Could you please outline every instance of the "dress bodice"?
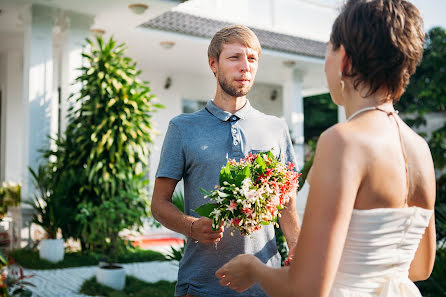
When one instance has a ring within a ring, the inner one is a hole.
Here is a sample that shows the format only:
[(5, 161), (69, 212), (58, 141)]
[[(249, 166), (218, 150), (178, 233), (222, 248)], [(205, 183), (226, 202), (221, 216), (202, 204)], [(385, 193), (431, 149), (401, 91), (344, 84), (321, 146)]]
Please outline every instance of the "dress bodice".
[(330, 297), (365, 296), (395, 297), (404, 296), (421, 296), (417, 288), (408, 278), (409, 268), (419, 244), (432, 215), (433, 211), (417, 207), (409, 207), (405, 208), (382, 208), (366, 210), (353, 210), (352, 216), (343, 252)]

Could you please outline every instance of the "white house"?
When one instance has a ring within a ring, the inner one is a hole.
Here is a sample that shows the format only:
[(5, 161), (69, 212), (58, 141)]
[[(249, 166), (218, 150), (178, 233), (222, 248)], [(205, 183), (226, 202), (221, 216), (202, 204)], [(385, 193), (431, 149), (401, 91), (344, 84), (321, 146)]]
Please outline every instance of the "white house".
[[(140, 4), (127, 0), (0, 0), (0, 127), (0, 180), (22, 182), (24, 199), (31, 194), (28, 167), (35, 168), (40, 159), (39, 150), (52, 144), (48, 137), (64, 130), (68, 95), (76, 90), (76, 85), (71, 84), (77, 75), (76, 68), (82, 64), (81, 53), (85, 38), (91, 35), (92, 31), (104, 33), (106, 37), (112, 35), (120, 42), (128, 44), (128, 54), (139, 63), (139, 68), (143, 70), (142, 79), (150, 81), (153, 92), (166, 107), (155, 115), (159, 135), (152, 150), (150, 174), (153, 178), (158, 162), (160, 149), (169, 120), (182, 112), (198, 108), (213, 96), (215, 91), (215, 79), (207, 65), (207, 47), (213, 34), (225, 25), (239, 23), (249, 25), (259, 37), (263, 49), (255, 86), (248, 96), (254, 106), (263, 111), (286, 119), (292, 136), (299, 167), (303, 165), (303, 97), (327, 92), (323, 67), (325, 51), (325, 43), (328, 39), (331, 23), (337, 13), (335, 0), (198, 0), (183, 1), (163, 0), (142, 0)], [(305, 200), (301, 199), (298, 208), (302, 216)]]

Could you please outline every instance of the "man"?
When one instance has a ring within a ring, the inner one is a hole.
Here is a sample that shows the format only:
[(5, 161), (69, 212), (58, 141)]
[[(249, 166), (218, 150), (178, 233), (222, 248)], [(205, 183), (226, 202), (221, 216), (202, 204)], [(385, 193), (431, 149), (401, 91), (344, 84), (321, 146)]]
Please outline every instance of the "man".
[[(205, 108), (193, 114), (183, 114), (171, 120), (163, 145), (152, 200), (152, 215), (163, 225), (188, 237), (184, 256), (180, 264), (175, 296), (221, 297), (230, 296), (266, 296), (259, 286), (255, 286), (242, 294), (238, 294), (226, 287), (221, 287), (214, 274), (216, 270), (233, 257), (242, 253), (254, 254), (263, 262), (272, 266), (280, 267), (280, 257), (275, 244), (274, 229), (272, 225), (264, 226), (250, 237), (244, 236), (237, 232), (233, 235), (222, 227), (217, 231), (212, 230), (212, 221), (208, 218), (198, 216), (193, 210), (207, 202), (200, 192), (200, 187), (211, 191), (218, 184), (221, 167), (226, 164), (227, 158), (239, 160), (249, 154), (273, 149), (276, 156), (282, 156), (282, 161), (295, 163), (293, 149), (285, 122), (275, 117), (266, 115), (254, 109), (245, 96), (253, 85), (261, 52), (260, 44), (254, 33), (245, 26), (229, 26), (217, 32), (209, 45), (208, 54), (209, 65), (217, 80), (217, 88), (215, 98), (209, 101)], [(289, 248), (293, 248), (297, 242), (299, 232), (298, 217), (293, 199), (281, 213), (280, 223)], [(172, 203), (172, 194), (177, 183), (180, 179), (184, 179), (185, 214), (181, 213)]]

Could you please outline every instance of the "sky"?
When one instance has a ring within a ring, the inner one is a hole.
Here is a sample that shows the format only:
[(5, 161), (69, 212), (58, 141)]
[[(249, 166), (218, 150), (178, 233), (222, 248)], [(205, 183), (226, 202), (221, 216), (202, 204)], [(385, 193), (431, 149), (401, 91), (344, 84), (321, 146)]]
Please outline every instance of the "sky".
[(446, 0), (412, 0), (413, 3), (418, 7), (422, 14), (424, 20), (425, 26), (426, 31), (435, 26), (440, 26), (446, 29), (446, 18), (444, 15), (446, 12)]

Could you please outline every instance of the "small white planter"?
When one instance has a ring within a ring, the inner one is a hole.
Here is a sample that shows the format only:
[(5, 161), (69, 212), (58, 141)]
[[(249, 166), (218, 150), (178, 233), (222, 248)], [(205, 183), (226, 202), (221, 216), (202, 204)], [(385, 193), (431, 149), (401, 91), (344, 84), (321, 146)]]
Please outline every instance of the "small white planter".
[(62, 239), (45, 239), (40, 242), (39, 255), (41, 259), (44, 259), (53, 263), (56, 263), (64, 259), (64, 240)]
[(126, 276), (125, 270), (122, 266), (113, 265), (112, 268), (106, 266), (100, 267), (97, 268), (97, 270), (96, 279), (98, 283), (116, 290), (123, 290), (125, 286), (125, 282)]

